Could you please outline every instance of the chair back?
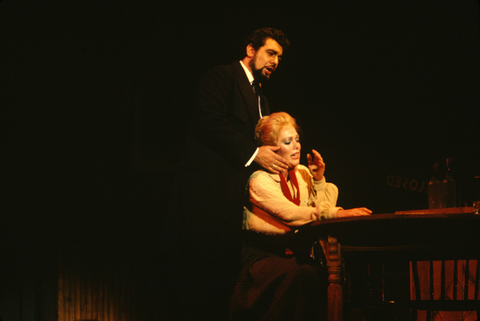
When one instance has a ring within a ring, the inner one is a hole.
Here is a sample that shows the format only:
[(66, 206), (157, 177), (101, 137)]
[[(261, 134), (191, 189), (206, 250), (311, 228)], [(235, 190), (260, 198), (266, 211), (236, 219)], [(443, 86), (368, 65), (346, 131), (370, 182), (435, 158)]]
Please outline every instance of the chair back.
[(410, 261), (410, 286), (411, 320), (477, 320), (480, 315), (479, 286), (479, 276), (480, 268), (478, 264), (478, 260), (445, 260), (423, 261)]

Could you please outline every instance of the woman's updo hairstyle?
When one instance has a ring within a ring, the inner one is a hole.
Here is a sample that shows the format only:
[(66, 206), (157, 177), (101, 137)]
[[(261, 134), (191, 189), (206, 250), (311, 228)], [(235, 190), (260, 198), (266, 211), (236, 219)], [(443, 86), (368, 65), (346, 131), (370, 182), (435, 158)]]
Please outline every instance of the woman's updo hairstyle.
[(276, 146), (278, 141), (278, 136), (283, 127), (288, 126), (293, 126), (299, 133), (300, 129), (296, 123), (295, 119), (285, 112), (278, 112), (272, 114), (268, 116), (265, 116), (259, 120), (255, 130), (255, 139), (260, 147), (264, 145)]

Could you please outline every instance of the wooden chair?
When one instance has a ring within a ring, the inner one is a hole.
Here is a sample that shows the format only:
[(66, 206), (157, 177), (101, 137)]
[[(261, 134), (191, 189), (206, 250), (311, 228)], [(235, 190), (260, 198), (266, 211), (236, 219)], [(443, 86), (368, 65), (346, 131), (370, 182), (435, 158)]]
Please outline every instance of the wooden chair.
[(480, 316), (479, 283), (479, 279), (480, 267), (477, 259), (472, 260), (445, 260), (423, 261), (410, 261), (410, 285), (411, 320), (424, 320), (428, 321), (439, 320), (447, 320), (451, 321), (460, 320), (479, 320)]

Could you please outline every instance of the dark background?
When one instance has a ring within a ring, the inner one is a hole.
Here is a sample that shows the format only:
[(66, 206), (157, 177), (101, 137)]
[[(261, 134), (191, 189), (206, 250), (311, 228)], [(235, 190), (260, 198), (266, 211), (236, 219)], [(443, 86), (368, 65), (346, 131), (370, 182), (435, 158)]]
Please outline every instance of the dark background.
[(473, 176), (479, 176), (480, 35), (479, 2), (471, 0), (453, 1), (414, 0), (400, 1), (304, 1), (248, 2), (202, 1), (190, 3), (151, 1), (22, 1), (2, 0), (0, 4), (0, 92), (4, 166), (2, 175), (6, 190), (3, 195), (0, 227), (4, 257), (28, 253), (39, 260), (50, 253), (77, 251), (100, 253), (130, 251), (139, 257), (158, 249), (163, 230), (168, 228), (170, 217), (168, 205), (176, 160), (182, 151), (183, 135), (187, 127), (192, 94), (201, 75), (214, 65), (228, 63), (239, 58), (244, 38), (257, 28), (271, 26), (286, 32), (292, 44), (270, 82), (263, 87), (273, 109), (286, 111), (296, 118), (303, 130), (303, 161), (308, 150), (315, 147), (327, 163), (326, 178), (340, 188), (339, 205), (345, 207), (367, 206), (378, 214), (427, 207), (426, 185), (434, 162), (440, 162), (443, 176), (445, 158), (451, 157), (460, 189), (460, 205), (471, 205), (479, 190)]

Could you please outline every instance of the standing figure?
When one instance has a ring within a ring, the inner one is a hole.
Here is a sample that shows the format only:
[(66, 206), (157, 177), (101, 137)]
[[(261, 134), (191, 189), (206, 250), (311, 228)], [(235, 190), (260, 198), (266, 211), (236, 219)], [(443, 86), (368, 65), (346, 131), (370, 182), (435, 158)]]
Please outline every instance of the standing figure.
[(241, 241), (240, 236), (245, 185), (251, 173), (260, 168), (276, 173), (286, 170), (288, 163), (276, 153), (279, 148), (272, 146), (257, 147), (254, 137), (255, 126), (260, 118), (269, 114), (269, 105), (261, 90), (261, 84), (266, 82), (276, 70), (289, 43), (282, 31), (270, 28), (264, 28), (256, 31), (247, 38), (244, 58), (227, 65), (214, 67), (201, 79), (196, 95), (193, 115), (194, 123), (188, 135), (185, 150), (180, 158), (175, 180), (174, 195), (171, 224), (165, 224), (171, 230), (168, 235), (172, 235), (173, 251), (176, 257), (170, 281), (181, 304), (183, 320), (224, 320), (228, 315), (228, 305), (240, 264)]

